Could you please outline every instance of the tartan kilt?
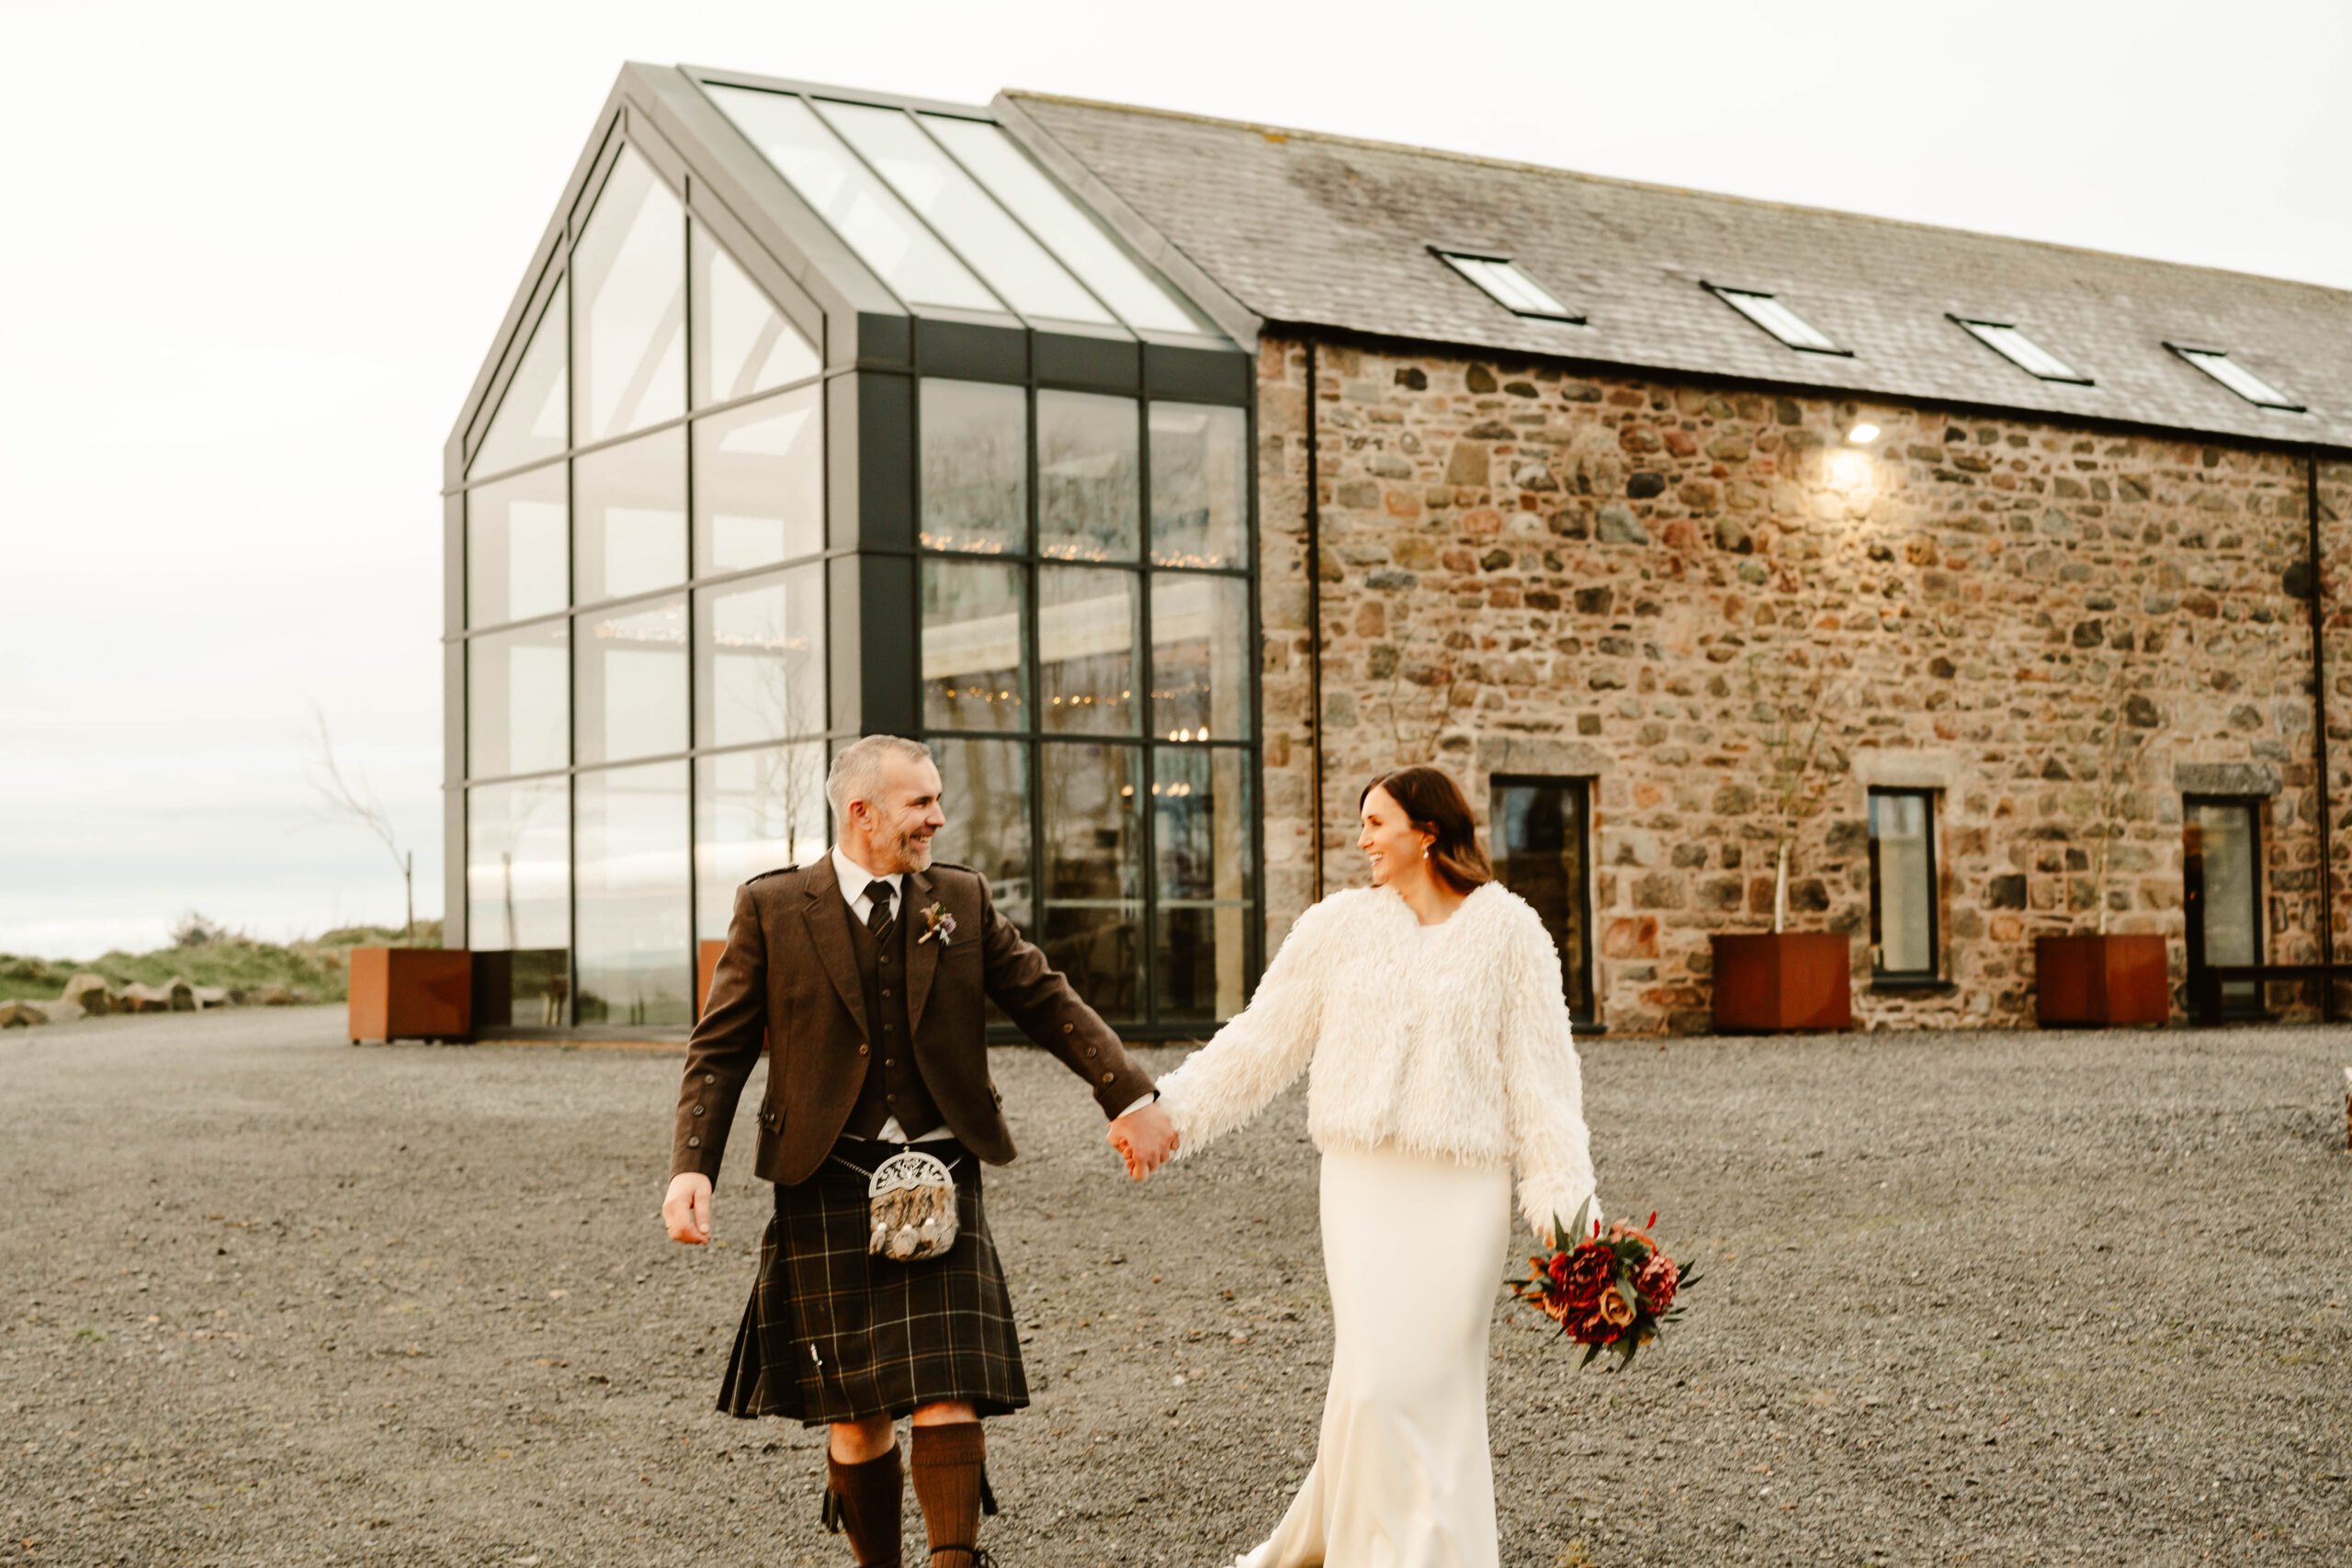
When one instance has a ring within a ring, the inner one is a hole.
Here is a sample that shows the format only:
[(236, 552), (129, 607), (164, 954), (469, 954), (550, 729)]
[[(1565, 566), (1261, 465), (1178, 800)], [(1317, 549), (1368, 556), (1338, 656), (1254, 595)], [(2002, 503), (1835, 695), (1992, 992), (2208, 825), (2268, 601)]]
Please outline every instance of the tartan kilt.
[(920, 1405), (944, 1401), (968, 1401), (981, 1417), (1007, 1414), (1030, 1404), (1012, 1308), (985, 1212), (978, 1160), (954, 1139), (919, 1145), (950, 1163), (957, 1194), (959, 1239), (943, 1257), (902, 1264), (868, 1254), (867, 1171), (897, 1145), (845, 1140), (835, 1152), (866, 1168), (854, 1170), (833, 1156), (799, 1185), (775, 1187), (775, 1212), (763, 1235), (758, 1273), (736, 1337), (717, 1405), (721, 1412), (744, 1418), (770, 1416), (796, 1418), (805, 1427), (910, 1413)]

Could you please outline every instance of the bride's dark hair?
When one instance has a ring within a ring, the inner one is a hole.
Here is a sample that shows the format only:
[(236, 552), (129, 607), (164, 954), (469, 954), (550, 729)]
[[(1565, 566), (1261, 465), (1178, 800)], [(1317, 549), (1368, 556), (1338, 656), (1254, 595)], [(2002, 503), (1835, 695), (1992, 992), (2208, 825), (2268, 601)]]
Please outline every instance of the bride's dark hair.
[(1366, 784), (1359, 798), (1359, 809), (1374, 789), (1384, 789), (1414, 823), (1436, 836), (1427, 853), (1431, 871), (1458, 892), (1465, 894), (1495, 879), (1492, 864), (1478, 843), (1471, 808), (1456, 782), (1442, 770), (1428, 765), (1412, 765), (1382, 773)]

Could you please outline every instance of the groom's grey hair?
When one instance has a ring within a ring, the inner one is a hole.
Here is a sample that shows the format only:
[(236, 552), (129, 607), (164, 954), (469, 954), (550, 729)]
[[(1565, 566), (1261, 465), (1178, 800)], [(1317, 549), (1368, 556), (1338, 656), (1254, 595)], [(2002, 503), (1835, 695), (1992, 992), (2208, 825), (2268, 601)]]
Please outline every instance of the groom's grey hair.
[(824, 787), (838, 828), (848, 820), (850, 802), (859, 799), (873, 800), (882, 785), (885, 758), (895, 756), (912, 761), (930, 761), (932, 754), (922, 743), (895, 736), (878, 734), (865, 736), (842, 750), (831, 761)]

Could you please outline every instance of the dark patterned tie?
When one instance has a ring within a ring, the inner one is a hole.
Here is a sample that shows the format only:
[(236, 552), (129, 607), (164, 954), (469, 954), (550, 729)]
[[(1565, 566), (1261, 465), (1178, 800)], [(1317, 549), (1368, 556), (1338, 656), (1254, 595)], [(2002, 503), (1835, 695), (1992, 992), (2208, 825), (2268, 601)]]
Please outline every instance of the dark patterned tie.
[(888, 882), (879, 879), (869, 882), (865, 893), (872, 902), (867, 922), (870, 931), (877, 940), (884, 938), (890, 928), (892, 918), (893, 891)]

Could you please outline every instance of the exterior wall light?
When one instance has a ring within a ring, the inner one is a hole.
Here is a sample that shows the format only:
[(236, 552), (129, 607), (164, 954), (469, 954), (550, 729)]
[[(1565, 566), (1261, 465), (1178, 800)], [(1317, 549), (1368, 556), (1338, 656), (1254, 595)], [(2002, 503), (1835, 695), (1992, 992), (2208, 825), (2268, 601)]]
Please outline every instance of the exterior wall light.
[(1881, 428), (1874, 423), (1864, 422), (1856, 423), (1848, 434), (1846, 440), (1850, 446), (1864, 446), (1875, 442), (1881, 434)]

